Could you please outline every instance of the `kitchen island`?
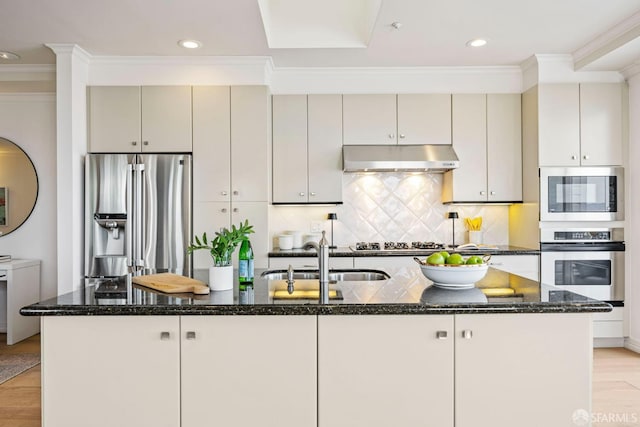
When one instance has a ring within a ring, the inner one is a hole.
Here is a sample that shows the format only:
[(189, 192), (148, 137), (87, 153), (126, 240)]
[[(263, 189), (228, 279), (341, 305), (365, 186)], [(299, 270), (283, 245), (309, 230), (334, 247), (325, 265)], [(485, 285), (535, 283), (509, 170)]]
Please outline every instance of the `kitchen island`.
[[(494, 269), (472, 290), (439, 290), (413, 268), (390, 269), (388, 280), (342, 281), (331, 285), (335, 297), (325, 306), (313, 300), (278, 297), (284, 281), (256, 278), (252, 295), (232, 290), (198, 297), (190, 294), (168, 296), (127, 283), (126, 295), (101, 292), (94, 286), (23, 308), (22, 314), (42, 316), (43, 400), (43, 426), (212, 426), (415, 426), (571, 426), (575, 415), (591, 409), (591, 313), (610, 311), (612, 306)], [(296, 280), (298, 291), (313, 286), (311, 281)]]

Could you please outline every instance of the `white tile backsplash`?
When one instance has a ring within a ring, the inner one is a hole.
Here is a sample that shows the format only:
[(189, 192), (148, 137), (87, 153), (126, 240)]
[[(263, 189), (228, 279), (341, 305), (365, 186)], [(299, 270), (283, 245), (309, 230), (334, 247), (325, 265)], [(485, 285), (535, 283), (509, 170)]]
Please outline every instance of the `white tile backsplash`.
[(337, 212), (338, 218), (334, 224), (334, 243), (339, 246), (349, 246), (358, 241), (376, 242), (393, 241), (433, 241), (451, 244), (452, 236), (452, 220), (446, 218), (447, 212), (456, 210), (459, 215), (455, 225), (455, 244), (467, 243), (467, 236), (463, 218), (481, 216), (483, 220), (483, 242), (490, 244), (508, 244), (509, 206), (483, 205), (444, 205), (440, 202), (443, 174), (407, 173), (377, 173), (359, 174), (345, 173), (343, 179), (343, 205), (333, 206), (271, 206), (269, 214), (270, 233), (273, 237), (287, 230), (311, 231), (311, 223), (320, 221), (330, 239), (330, 221), (326, 219), (328, 212)]

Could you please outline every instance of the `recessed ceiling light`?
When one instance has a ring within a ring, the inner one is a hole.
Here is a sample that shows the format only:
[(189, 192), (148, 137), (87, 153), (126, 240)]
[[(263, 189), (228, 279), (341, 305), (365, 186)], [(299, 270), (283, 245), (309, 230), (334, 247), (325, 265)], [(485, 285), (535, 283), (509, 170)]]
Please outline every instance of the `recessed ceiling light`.
[(0, 59), (9, 60), (16, 60), (20, 59), (20, 56), (14, 53), (6, 51), (0, 51)]
[(467, 46), (472, 47), (481, 47), (486, 45), (487, 44), (487, 40), (483, 39), (472, 39), (474, 40), (469, 40), (466, 44)]
[(180, 46), (189, 49), (195, 49), (201, 47), (202, 43), (196, 40), (180, 40), (178, 43)]

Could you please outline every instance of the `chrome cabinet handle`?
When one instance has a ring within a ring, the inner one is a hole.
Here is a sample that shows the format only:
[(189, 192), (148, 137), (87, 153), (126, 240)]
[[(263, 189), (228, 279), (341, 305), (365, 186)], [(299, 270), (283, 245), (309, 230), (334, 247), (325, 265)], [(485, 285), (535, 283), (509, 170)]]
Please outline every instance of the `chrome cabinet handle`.
[(138, 145), (137, 144), (137, 141), (133, 141), (130, 143), (134, 146)]
[(304, 192), (300, 192), (299, 195), (301, 197), (305, 196), (305, 193)]
[(462, 338), (465, 339), (470, 339), (472, 338), (473, 334), (472, 330), (463, 330), (462, 333)]
[(441, 330), (436, 332), (436, 338), (439, 339), (446, 339), (448, 335), (447, 331), (443, 331)]
[(160, 334), (160, 339), (164, 341), (165, 340), (169, 340), (170, 338), (170, 332), (166, 331), (162, 331)]
[(221, 195), (223, 196), (227, 196), (228, 195), (227, 191), (221, 191)]
[(395, 134), (392, 133), (388, 135), (389, 140), (390, 139), (394, 139), (395, 138)]
[(221, 211), (222, 213), (226, 213), (227, 211), (227, 209), (226, 208), (222, 208)]
[(149, 143), (148, 141), (144, 141), (143, 143), (146, 147), (147, 145), (148, 147)]
[(588, 160), (589, 158), (589, 156), (588, 155), (584, 155), (583, 158), (584, 160)]
[(239, 196), (239, 191), (238, 190), (234, 190), (233, 193), (233, 195), (237, 196), (238, 194)]
[(491, 191), (490, 194), (490, 195), (494, 195), (497, 193), (495, 191)]
[(186, 339), (189, 340), (195, 340), (196, 338), (196, 332), (194, 331), (187, 331), (186, 334)]
[(573, 155), (571, 157), (572, 160), (576, 160), (577, 158), (577, 156)]
[(314, 196), (317, 194), (315, 192), (311, 192), (310, 195), (310, 196)]
[(235, 213), (239, 212), (239, 208), (233, 208), (233, 212), (237, 212)]
[(486, 191), (480, 191), (480, 195), (484, 196), (485, 194), (486, 196)]
[(405, 135), (403, 134), (399, 134), (399, 138), (402, 139), (406, 138), (405, 137)]

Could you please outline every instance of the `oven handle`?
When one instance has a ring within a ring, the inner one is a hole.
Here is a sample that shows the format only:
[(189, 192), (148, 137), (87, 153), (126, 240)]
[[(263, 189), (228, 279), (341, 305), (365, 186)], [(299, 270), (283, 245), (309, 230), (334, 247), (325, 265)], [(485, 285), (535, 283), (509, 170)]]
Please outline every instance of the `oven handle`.
[(608, 242), (606, 243), (541, 243), (540, 248), (541, 252), (607, 252), (605, 251), (614, 252), (625, 252), (625, 242)]

